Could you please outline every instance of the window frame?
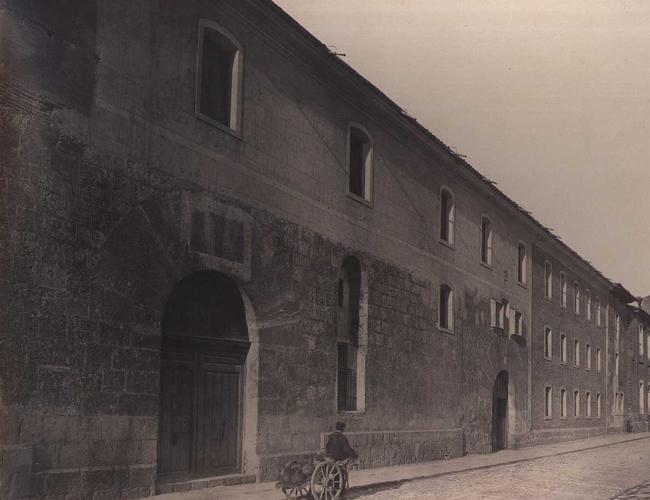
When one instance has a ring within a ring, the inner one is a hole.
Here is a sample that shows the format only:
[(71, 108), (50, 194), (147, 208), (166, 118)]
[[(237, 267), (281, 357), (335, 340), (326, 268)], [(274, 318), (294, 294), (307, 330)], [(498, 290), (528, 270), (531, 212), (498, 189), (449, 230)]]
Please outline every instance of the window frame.
[[(438, 307), (439, 308), (438, 315), (438, 329), (445, 332), (453, 334), (455, 325), (454, 316), (455, 307), (454, 300), (455, 300), (453, 287), (445, 283), (444, 283), (439, 286)], [(443, 287), (448, 291), (447, 296), (447, 302), (446, 306), (447, 312), (447, 326), (443, 326), (440, 321), (442, 316), (442, 309)]]
[(561, 332), (560, 335), (560, 362), (565, 365), (568, 363), (568, 338), (566, 334)]
[(560, 306), (565, 309), (567, 309), (568, 297), (568, 280), (567, 276), (565, 272), (560, 272)]
[[(544, 276), (543, 280), (544, 286), (544, 297), (549, 300), (552, 300), (553, 292), (553, 266), (550, 261), (546, 260), (544, 266)], [(550, 270), (550, 272), (547, 271)]]
[(553, 393), (551, 385), (544, 385), (544, 419), (549, 420), (553, 418)]
[(580, 368), (580, 358), (581, 360), (580, 353), (580, 340), (578, 339), (574, 339), (574, 367), (576, 368)]
[[(455, 230), (456, 222), (455, 218), (456, 208), (456, 198), (454, 193), (447, 185), (441, 185), (439, 192), (439, 201), (438, 205), (439, 211), (439, 215), (438, 222), (440, 226), (439, 228), (438, 235), (439, 242), (455, 250)], [(451, 207), (448, 211), (446, 219), (447, 227), (448, 239), (444, 239), (442, 234), (443, 228), (443, 216), (442, 205), (444, 192), (445, 194), (446, 192), (451, 202)]]
[[(490, 217), (484, 214), (480, 218), (480, 232), (479, 236), (480, 248), (480, 261), (482, 265), (490, 269), (493, 269), (494, 249), (494, 230), (493, 223)], [(484, 240), (484, 224), (486, 221), (489, 226), (489, 233), (485, 242)], [(484, 249), (486, 258), (484, 261)]]
[(585, 291), (585, 312), (586, 320), (590, 322), (592, 321), (592, 296), (591, 291), (588, 287)]
[(543, 344), (544, 350), (544, 359), (548, 360), (552, 360), (553, 351), (552, 346), (553, 333), (552, 328), (548, 326), (544, 326), (544, 346)]
[(601, 304), (600, 297), (596, 297), (595, 300), (595, 308), (596, 306), (595, 315), (595, 320), (596, 326), (601, 327), (602, 325), (602, 319)]
[(580, 418), (581, 415), (580, 410), (580, 391), (578, 390), (574, 390), (574, 418)]
[(601, 413), (601, 394), (599, 393), (596, 394), (597, 410), (597, 418), (599, 418), (602, 416)]
[(574, 282), (574, 313), (579, 316), (581, 315), (581, 289), (578, 282), (576, 282), (578, 281)]
[[(238, 139), (243, 139), (243, 115), (244, 61), (245, 54), (243, 46), (232, 33), (216, 22), (202, 17), (198, 23), (198, 43), (196, 67), (195, 96), (194, 114), (196, 118)], [(235, 126), (226, 125), (205, 114), (201, 110), (201, 88), (203, 65), (204, 36), (206, 28), (215, 31), (228, 40), (237, 50), (233, 64), (230, 101), (230, 123), (235, 122)]]
[(591, 354), (591, 346), (588, 342), (585, 346), (585, 369), (589, 371), (593, 370), (592, 369)]
[(568, 411), (567, 392), (566, 388), (562, 387), (560, 389), (560, 419), (567, 419), (568, 417)]
[[(370, 208), (374, 208), (374, 140), (368, 129), (358, 122), (349, 122), (347, 128), (346, 151), (346, 170), (347, 174), (346, 183), (346, 193), (348, 197)], [(352, 134), (353, 129), (360, 131), (365, 137), (369, 144), (369, 149), (368, 154), (365, 160), (364, 173), (364, 191), (367, 196), (360, 196), (350, 190), (351, 166), (351, 156)]]
[(600, 348), (596, 348), (596, 372), (598, 372), (598, 374), (601, 370), (601, 350)]
[(590, 391), (586, 391), (585, 396), (586, 414), (584, 415), (588, 418), (592, 418), (592, 408), (591, 410), (592, 402), (591, 393)]
[[(521, 239), (518, 243), (517, 266), (517, 281), (519, 285), (526, 287), (527, 285), (527, 277), (528, 257), (527, 246)], [(523, 258), (522, 260), (521, 251), (523, 248)]]

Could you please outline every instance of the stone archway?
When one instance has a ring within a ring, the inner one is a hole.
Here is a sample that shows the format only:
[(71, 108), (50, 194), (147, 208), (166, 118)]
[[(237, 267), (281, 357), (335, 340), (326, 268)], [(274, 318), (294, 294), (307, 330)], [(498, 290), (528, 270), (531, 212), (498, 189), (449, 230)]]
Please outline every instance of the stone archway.
[(158, 464), (159, 480), (176, 480), (241, 472), (244, 371), (245, 363), (249, 348), (247, 324), (243, 301), (236, 284), (228, 277), (218, 272), (204, 271), (190, 274), (174, 288), (164, 309), (162, 327), (160, 400), (160, 430)]

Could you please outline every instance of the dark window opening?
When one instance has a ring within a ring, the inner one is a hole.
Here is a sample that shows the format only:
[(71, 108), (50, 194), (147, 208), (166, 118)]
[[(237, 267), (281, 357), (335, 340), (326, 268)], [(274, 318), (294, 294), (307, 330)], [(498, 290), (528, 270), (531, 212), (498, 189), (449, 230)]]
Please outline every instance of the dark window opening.
[(361, 280), (361, 270), (359, 261), (353, 257), (346, 259), (341, 269), (338, 284), (337, 333), (338, 366), (337, 371), (338, 378), (337, 397), (338, 411), (357, 411), (357, 354), (359, 343), (359, 323)]
[(369, 196), (368, 175), (370, 167), (370, 141), (366, 134), (358, 128), (352, 127), (350, 131), (349, 158), (349, 192), (364, 199), (369, 200)]
[(233, 73), (235, 69), (235, 63), (238, 50), (229, 39), (215, 30), (204, 28), (203, 35), (203, 45), (201, 55), (201, 66), (199, 108), (202, 114), (228, 127), (233, 127), (232, 119), (233, 91)]

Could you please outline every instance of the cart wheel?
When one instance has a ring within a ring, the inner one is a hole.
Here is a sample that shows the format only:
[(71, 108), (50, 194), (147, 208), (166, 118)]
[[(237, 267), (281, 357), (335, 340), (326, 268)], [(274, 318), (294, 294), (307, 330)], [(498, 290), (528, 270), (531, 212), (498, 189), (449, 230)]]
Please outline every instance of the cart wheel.
[(305, 484), (307, 485), (303, 485), (295, 487), (282, 487), (283, 492), (287, 498), (294, 499), (309, 498), (310, 494), (310, 489), (309, 484)]
[(325, 461), (318, 464), (314, 471), (311, 481), (311, 489), (312, 495), (315, 500), (337, 500), (341, 495), (344, 485), (344, 478), (343, 473), (339, 465), (334, 462)]

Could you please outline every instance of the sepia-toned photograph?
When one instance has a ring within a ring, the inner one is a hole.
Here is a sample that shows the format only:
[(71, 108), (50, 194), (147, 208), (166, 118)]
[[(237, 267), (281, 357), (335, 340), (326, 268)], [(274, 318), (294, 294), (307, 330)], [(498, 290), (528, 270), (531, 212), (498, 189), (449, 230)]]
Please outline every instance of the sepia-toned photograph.
[(639, 0), (0, 0), (0, 500), (113, 500), (151, 498), (163, 500), (631, 500), (650, 499), (650, 1)]

